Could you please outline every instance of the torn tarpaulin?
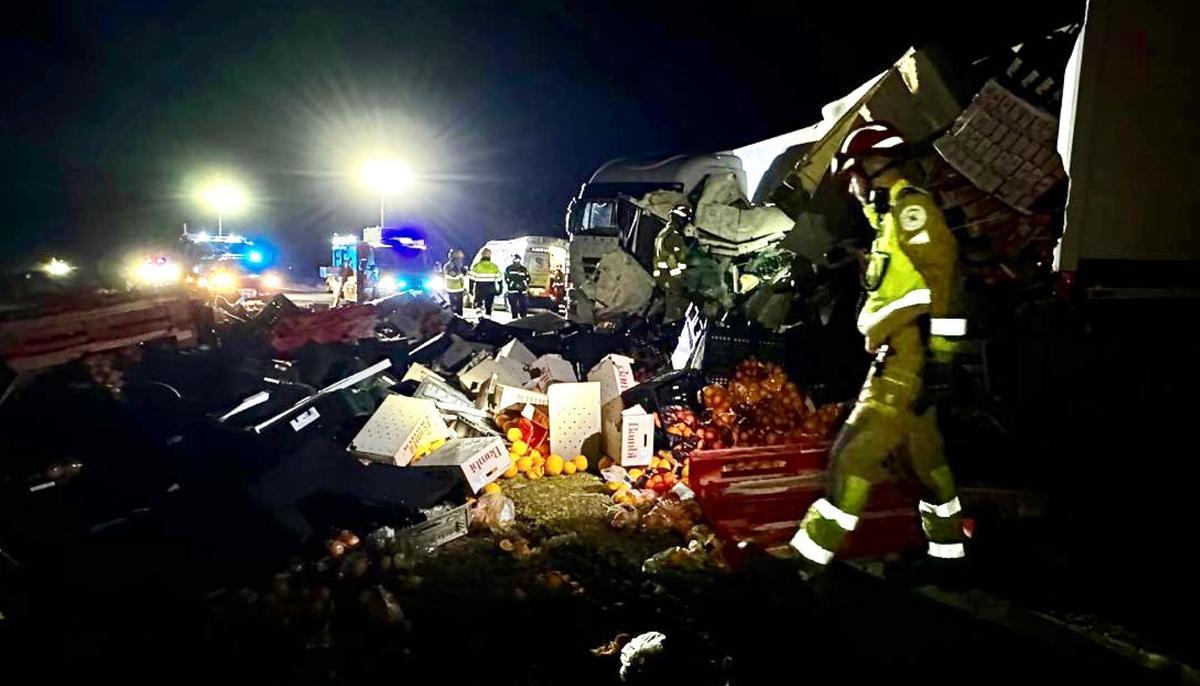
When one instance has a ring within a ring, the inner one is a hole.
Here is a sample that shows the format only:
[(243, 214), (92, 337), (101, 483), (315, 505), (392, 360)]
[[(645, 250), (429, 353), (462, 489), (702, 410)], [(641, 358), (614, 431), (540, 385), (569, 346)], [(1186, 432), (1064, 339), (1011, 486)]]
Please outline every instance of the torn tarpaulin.
[(742, 193), (736, 177), (731, 174), (711, 175), (706, 181), (701, 197), (696, 206), (695, 227), (695, 236), (701, 245), (708, 246), (715, 255), (738, 256), (754, 253), (780, 240), (792, 229), (795, 222), (775, 206), (753, 207)]
[(579, 286), (583, 294), (593, 301), (595, 314), (599, 317), (604, 318), (624, 314), (640, 313), (649, 307), (654, 288), (654, 280), (631, 255), (623, 251), (615, 250), (605, 255), (597, 265), (593, 277)]

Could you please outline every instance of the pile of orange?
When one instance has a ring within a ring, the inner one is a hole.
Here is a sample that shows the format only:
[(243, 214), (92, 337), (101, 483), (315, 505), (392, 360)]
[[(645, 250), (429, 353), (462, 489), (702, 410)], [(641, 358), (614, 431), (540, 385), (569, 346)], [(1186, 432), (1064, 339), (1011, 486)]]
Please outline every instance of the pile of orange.
[(507, 479), (515, 478), (518, 474), (524, 474), (527, 479), (536, 480), (546, 476), (563, 476), (586, 470), (588, 466), (587, 458), (582, 454), (568, 460), (557, 454), (543, 455), (541, 450), (531, 449), (521, 438), (513, 439), (510, 451), (510, 465), (503, 475)]

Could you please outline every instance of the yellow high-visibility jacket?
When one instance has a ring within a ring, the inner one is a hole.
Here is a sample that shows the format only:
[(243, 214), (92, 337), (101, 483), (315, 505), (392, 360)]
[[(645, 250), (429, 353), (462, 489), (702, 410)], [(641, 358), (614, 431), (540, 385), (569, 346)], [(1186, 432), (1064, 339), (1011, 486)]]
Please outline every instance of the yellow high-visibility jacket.
[(864, 206), (864, 212), (877, 233), (864, 279), (869, 296), (858, 318), (858, 329), (865, 336), (868, 350), (875, 351), (899, 328), (926, 314), (936, 318), (947, 316), (950, 308), (957, 255), (957, 243), (947, 227), (943, 214), (929, 194), (901, 180), (889, 189), (890, 209), (882, 216), (869, 204)]

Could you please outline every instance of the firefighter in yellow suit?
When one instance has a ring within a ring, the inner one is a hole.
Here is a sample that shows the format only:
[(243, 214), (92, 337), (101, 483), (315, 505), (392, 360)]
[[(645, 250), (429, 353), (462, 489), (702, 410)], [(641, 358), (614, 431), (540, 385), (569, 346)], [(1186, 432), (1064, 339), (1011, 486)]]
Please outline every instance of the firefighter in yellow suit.
[(826, 497), (812, 504), (790, 545), (811, 562), (824, 566), (832, 560), (848, 533), (854, 530), (868, 501), (872, 485), (886, 477), (885, 460), (896, 451), (905, 453), (928, 493), (918, 506), (930, 557), (952, 559), (964, 557), (961, 511), (953, 476), (947, 464), (934, 410), (922, 391), (939, 371), (946, 371), (954, 337), (965, 335), (966, 320), (950, 316), (957, 245), (931, 195), (909, 183), (901, 171), (908, 146), (894, 126), (874, 122), (851, 132), (833, 161), (836, 177), (849, 180), (851, 192), (863, 203), (864, 212), (876, 232), (864, 281), (868, 299), (858, 318), (858, 327), (876, 359), (851, 414), (832, 447)]

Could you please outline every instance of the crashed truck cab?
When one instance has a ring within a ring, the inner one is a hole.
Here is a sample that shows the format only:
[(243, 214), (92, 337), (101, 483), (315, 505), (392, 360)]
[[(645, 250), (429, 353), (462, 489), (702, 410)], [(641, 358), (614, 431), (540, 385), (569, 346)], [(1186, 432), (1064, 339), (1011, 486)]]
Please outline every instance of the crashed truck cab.
[(741, 161), (734, 153), (718, 153), (641, 158), (628, 158), (613, 160), (600, 167), (569, 204), (566, 219), (566, 230), (570, 240), (570, 270), (568, 281), (572, 289), (592, 276), (600, 259), (618, 245), (639, 258), (648, 250), (652, 251), (654, 236), (639, 236), (637, 230), (642, 211), (634, 202), (655, 191), (675, 191), (689, 196), (709, 176), (715, 174), (734, 174), (744, 191), (747, 179)]

